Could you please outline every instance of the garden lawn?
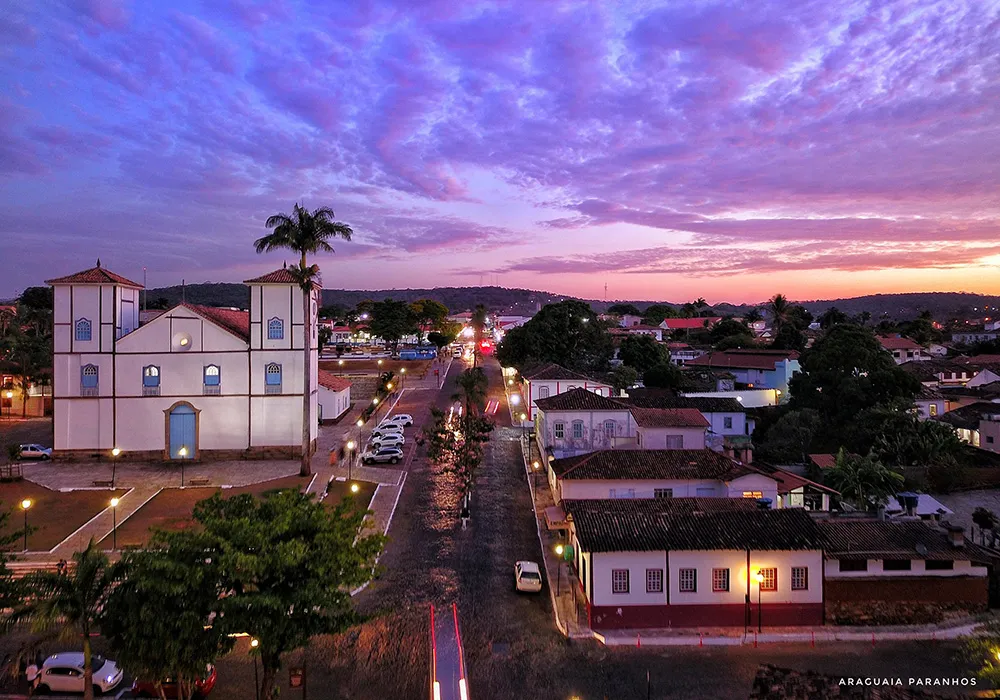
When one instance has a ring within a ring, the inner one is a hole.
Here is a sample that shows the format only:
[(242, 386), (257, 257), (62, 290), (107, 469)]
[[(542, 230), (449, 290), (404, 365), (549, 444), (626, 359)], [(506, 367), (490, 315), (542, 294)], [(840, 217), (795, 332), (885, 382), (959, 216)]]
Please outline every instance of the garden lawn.
[(351, 483), (355, 483), (359, 486), (359, 490), (357, 494), (351, 494), (349, 482), (333, 480), (329, 484), (326, 498), (321, 502), (325, 505), (332, 508), (339, 504), (346, 496), (352, 495), (357, 507), (367, 510), (370, 504), (378, 485), (377, 483), (362, 481), (356, 479)]
[[(149, 541), (151, 528), (173, 531), (180, 531), (195, 525), (192, 515), (195, 504), (219, 491), (225, 498), (246, 493), (259, 496), (271, 490), (293, 488), (301, 490), (309, 484), (312, 477), (290, 476), (245, 486), (223, 489), (214, 487), (165, 488), (159, 492), (136, 512), (118, 525), (117, 532), (117, 543), (120, 548), (131, 547), (142, 547)], [(104, 540), (110, 540), (110, 534)]]
[[(0, 508), (13, 511), (7, 529), (23, 532), (24, 516), (20, 504), (26, 497), (33, 502), (28, 512), (29, 533), (28, 546), (29, 551), (48, 551), (52, 549), (103, 510), (109, 507), (110, 498), (123, 496), (128, 489), (113, 489), (76, 490), (67, 492), (55, 491), (25, 480), (0, 483)], [(23, 547), (19, 542), (15, 548), (19, 550)]]

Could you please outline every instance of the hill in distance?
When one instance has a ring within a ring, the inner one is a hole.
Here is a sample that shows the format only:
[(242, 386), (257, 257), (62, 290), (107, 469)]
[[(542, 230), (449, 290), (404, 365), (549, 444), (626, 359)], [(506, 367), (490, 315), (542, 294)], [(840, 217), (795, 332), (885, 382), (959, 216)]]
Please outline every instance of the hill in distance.
[[(354, 290), (323, 290), (323, 305), (338, 305), (354, 308), (360, 301), (391, 298), (409, 302), (426, 298), (438, 300), (454, 312), (468, 311), (481, 302), (491, 311), (512, 315), (531, 315), (542, 306), (574, 297), (527, 289), (513, 289), (494, 286), (473, 287), (443, 287), (428, 289)], [(850, 316), (868, 310), (874, 319), (885, 318), (904, 320), (916, 318), (923, 310), (929, 310), (937, 320), (980, 316), (1000, 307), (1000, 296), (955, 292), (920, 292), (916, 293), (882, 294), (826, 300), (799, 301), (815, 316), (834, 306)], [(164, 299), (171, 305), (185, 299), (190, 303), (214, 306), (249, 308), (249, 292), (246, 285), (235, 283), (204, 283), (151, 289), (147, 291), (148, 303), (153, 304), (159, 299)], [(642, 310), (654, 303), (666, 303), (679, 307), (683, 302), (640, 301), (618, 300), (609, 301), (584, 299), (596, 312), (603, 312), (613, 303), (632, 303)], [(762, 304), (740, 304), (718, 303), (712, 307), (717, 313), (739, 315)]]

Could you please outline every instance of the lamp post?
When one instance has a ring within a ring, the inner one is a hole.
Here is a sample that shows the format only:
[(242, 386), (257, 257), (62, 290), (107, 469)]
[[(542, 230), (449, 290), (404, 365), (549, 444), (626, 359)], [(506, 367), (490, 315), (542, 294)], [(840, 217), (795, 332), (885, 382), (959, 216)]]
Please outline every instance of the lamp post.
[(346, 444), (347, 453), (349, 470), (348, 479), (350, 482), (352, 479), (352, 469), (354, 457), (353, 456), (353, 452), (355, 445), (354, 440), (349, 440)]
[(28, 511), (33, 504), (32, 499), (26, 498), (21, 501), (20, 505), (23, 511), (24, 519), (24, 526), (23, 535), (24, 545), (23, 549), (26, 553), (28, 549)]
[(532, 462), (533, 476), (533, 481), (536, 490), (537, 488), (537, 477), (539, 473), (540, 465), (539, 461), (536, 460)]
[(379, 408), (380, 401), (379, 401), (378, 397), (374, 397), (372, 402), (375, 407), (372, 418), (373, 417), (374, 424), (377, 428), (378, 423), (377, 422), (377, 415)]
[(8, 407), (8, 420), (12, 419), (12, 406), (13, 392), (9, 390), (6, 391), (6, 395)]
[(401, 389), (405, 389), (405, 384), (406, 370), (405, 366), (400, 369), (401, 379)]
[(356, 494), (358, 493), (360, 489), (358, 484), (356, 483), (352, 483), (350, 487), (352, 494)]
[(112, 532), (113, 538), (113, 551), (117, 550), (116, 529), (117, 529), (116, 508), (119, 503), (119, 499), (117, 497), (113, 497), (110, 501), (110, 505), (112, 510), (113, 516), (113, 528)]
[(113, 459), (113, 467), (111, 484), (112, 490), (115, 486), (116, 474), (117, 459), (121, 452), (120, 448), (114, 447), (111, 452)]
[(185, 474), (185, 463), (187, 454), (187, 450), (186, 446), (182, 446), (178, 451), (178, 455), (181, 459), (181, 487), (184, 488)]
[(260, 700), (260, 692), (258, 676), (257, 661), (257, 657), (253, 652), (259, 647), (259, 640), (253, 637), (250, 642), (251, 651), (251, 655), (253, 659), (255, 680), (255, 694), (256, 700)]
[(362, 438), (362, 430), (364, 423), (363, 419), (359, 418), (356, 424), (358, 428), (358, 448), (360, 453), (363, 443)]
[(759, 569), (754, 575), (754, 579), (758, 585), (758, 633), (762, 633), (762, 617), (761, 598), (762, 584), (764, 580), (764, 576)]
[(561, 593), (561, 575), (562, 559), (564, 551), (564, 546), (558, 543), (555, 547), (555, 552), (558, 557), (557, 564), (557, 598)]
[(519, 417), (521, 422), (522, 432), (522, 439), (526, 438), (526, 429), (525, 422), (527, 418), (526, 414), (522, 412)]

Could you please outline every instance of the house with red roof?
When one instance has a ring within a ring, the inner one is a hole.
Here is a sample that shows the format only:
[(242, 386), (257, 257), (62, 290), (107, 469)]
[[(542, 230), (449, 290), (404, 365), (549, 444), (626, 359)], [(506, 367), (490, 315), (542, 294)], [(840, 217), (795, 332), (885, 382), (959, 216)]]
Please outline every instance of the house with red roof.
[(721, 317), (697, 317), (693, 318), (665, 318), (658, 326), (666, 331), (684, 330), (686, 331), (699, 330), (707, 330), (722, 320)]
[(321, 424), (333, 423), (347, 412), (351, 405), (351, 382), (346, 378), (326, 370), (318, 369), (318, 419)]
[(734, 375), (736, 388), (755, 388), (776, 390), (787, 397), (789, 381), (793, 375), (801, 370), (798, 359), (799, 352), (792, 350), (750, 349), (733, 349), (728, 351), (712, 352), (685, 362), (685, 367), (724, 370)]
[[(311, 291), (311, 381), (305, 386), (302, 349), (304, 343), (303, 292), (287, 268), (248, 280), (249, 310), (210, 307), (181, 302), (140, 325), (140, 284), (104, 268), (99, 264), (92, 269), (46, 281), (54, 290), (53, 387), (54, 458), (107, 458), (116, 447), (125, 458), (166, 461), (292, 456), (301, 455), (303, 394), (309, 395), (318, 416), (317, 313), (319, 285)], [(312, 428), (315, 442), (318, 420)]]
[(896, 364), (902, 364), (906, 362), (931, 360), (933, 358), (924, 352), (923, 346), (911, 339), (902, 336), (898, 334), (887, 336), (878, 336), (878, 340), (881, 345), (887, 352), (891, 353)]

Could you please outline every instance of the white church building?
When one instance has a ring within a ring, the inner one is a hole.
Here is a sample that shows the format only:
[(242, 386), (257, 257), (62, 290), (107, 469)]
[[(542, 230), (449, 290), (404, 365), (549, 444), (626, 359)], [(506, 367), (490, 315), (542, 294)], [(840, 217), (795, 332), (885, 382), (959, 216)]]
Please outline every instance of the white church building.
[[(284, 268), (247, 281), (250, 294), (250, 312), (181, 303), (139, 327), (140, 285), (101, 267), (100, 260), (95, 268), (47, 281), (54, 289), (53, 385), (54, 458), (108, 457), (116, 447), (121, 451), (120, 459), (179, 460), (293, 457), (301, 454), (302, 435), (303, 357), (303, 292)], [(312, 415), (317, 416), (317, 315), (319, 286), (312, 293), (311, 385)], [(313, 445), (317, 436), (318, 420), (313, 422)]]

